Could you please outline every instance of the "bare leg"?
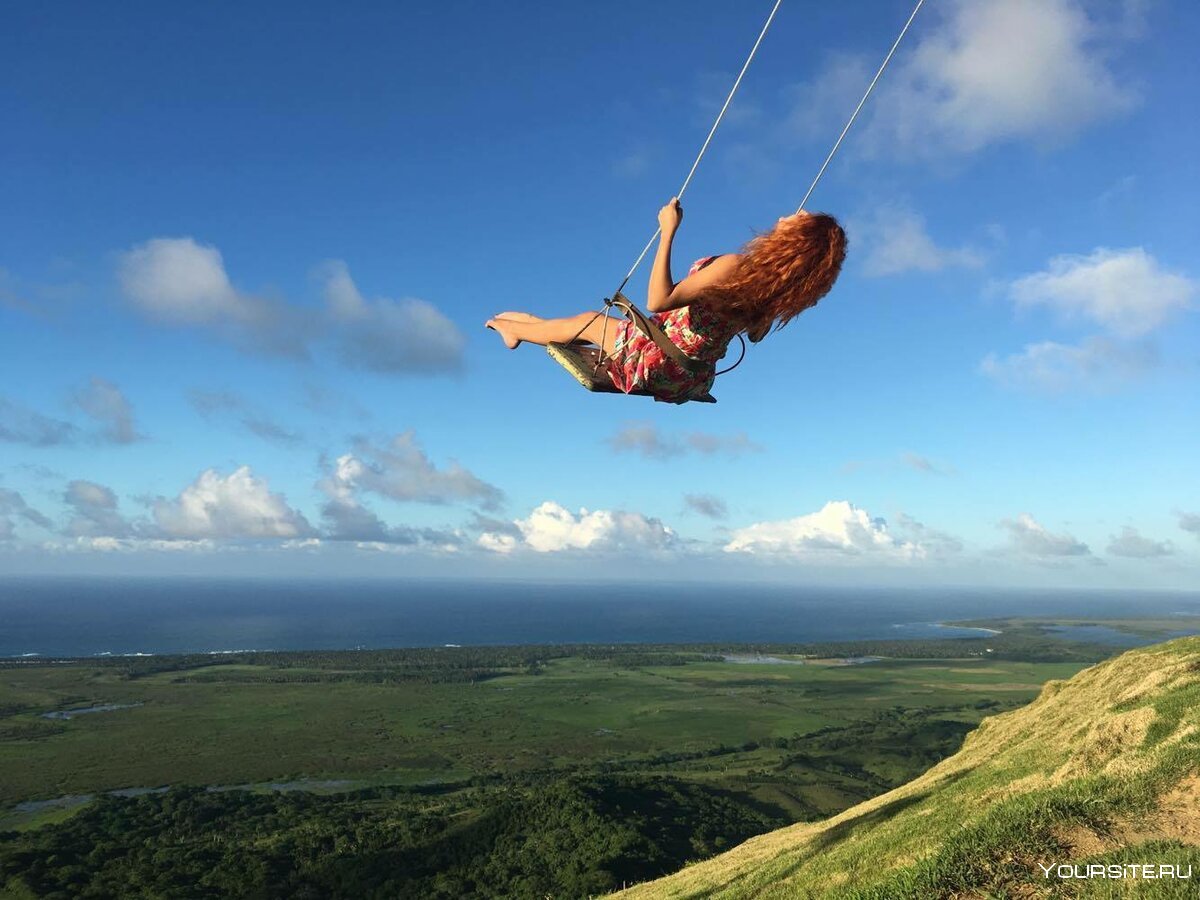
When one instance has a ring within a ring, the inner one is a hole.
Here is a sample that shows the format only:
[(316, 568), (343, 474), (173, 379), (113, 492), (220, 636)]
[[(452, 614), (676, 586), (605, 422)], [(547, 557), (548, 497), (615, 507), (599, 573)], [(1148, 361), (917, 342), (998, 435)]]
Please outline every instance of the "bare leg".
[[(495, 318), (500, 319), (506, 319), (521, 322), (540, 322), (545, 321), (545, 318), (529, 313), (514, 311), (506, 311), (496, 315)], [(576, 345), (587, 344), (587, 340), (581, 338), (571, 343)]]
[(621, 324), (610, 320), (606, 323), (605, 317), (594, 312), (585, 312), (572, 317), (534, 321), (520, 321), (495, 317), (486, 323), (487, 327), (499, 332), (508, 348), (514, 349), (523, 341), (544, 345), (551, 342), (566, 343), (577, 338), (602, 347), (605, 352), (611, 354), (614, 348), (616, 333)]

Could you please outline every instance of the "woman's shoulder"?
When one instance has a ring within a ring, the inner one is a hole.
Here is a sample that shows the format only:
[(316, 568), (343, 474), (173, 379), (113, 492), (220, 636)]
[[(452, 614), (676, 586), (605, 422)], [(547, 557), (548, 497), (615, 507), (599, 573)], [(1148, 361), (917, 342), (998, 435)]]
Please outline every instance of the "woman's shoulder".
[(704, 269), (716, 262), (721, 261), (726, 264), (737, 260), (739, 254), (730, 253), (725, 254), (718, 254), (706, 256), (696, 260), (689, 270), (688, 274), (691, 275)]

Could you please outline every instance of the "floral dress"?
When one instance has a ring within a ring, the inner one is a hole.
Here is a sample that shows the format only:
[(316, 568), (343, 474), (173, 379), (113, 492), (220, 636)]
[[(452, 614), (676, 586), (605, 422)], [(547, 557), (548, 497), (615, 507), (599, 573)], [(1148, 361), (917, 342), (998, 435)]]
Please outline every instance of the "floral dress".
[[(715, 379), (716, 363), (723, 358), (736, 330), (731, 322), (707, 304), (696, 304), (657, 314), (650, 317), (685, 355), (708, 364), (705, 369), (697, 373), (689, 372), (664, 354), (658, 346), (628, 321), (617, 326), (615, 345), (608, 364), (608, 372), (616, 387), (626, 393), (642, 390), (650, 392), (659, 402), (684, 403), (697, 394), (708, 393)], [(718, 257), (710, 256), (696, 261), (689, 270), (688, 275), (694, 274)]]

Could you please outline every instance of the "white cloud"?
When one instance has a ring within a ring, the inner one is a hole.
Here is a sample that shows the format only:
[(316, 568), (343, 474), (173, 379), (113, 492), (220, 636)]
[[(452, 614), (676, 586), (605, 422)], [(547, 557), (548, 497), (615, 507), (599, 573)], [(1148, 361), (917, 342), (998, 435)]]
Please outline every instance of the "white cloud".
[(465, 339), (455, 324), (430, 303), (414, 298), (395, 300), (382, 298), (367, 302), (358, 290), (344, 262), (335, 260), (327, 263), (321, 269), (325, 295), (331, 317), (338, 330), (335, 338), (340, 358), (350, 367), (380, 372), (423, 373), (454, 372), (461, 370), (464, 360)]
[(1009, 386), (1050, 391), (1064, 391), (1077, 388), (1112, 389), (1143, 375), (1158, 363), (1157, 351), (1152, 345), (1140, 344), (1131, 345), (1118, 343), (1103, 337), (1088, 337), (1076, 346), (1047, 341), (1026, 345), (1022, 352), (1005, 357), (989, 354), (980, 364), (981, 373)]
[[(999, 3), (955, 0), (942, 6), (945, 15), (935, 24), (928, 20), (916, 27), (917, 44), (893, 64), (874, 101), (865, 141), (875, 153), (929, 156), (972, 153), (992, 143), (1026, 139), (1041, 144), (1070, 137), (1092, 124), (1125, 113), (1137, 104), (1137, 94), (1112, 66), (1113, 51), (1127, 43), (1135, 29), (1109, 27), (1076, 0), (1005, 0)], [(822, 77), (819, 87), (834, 88), (846, 66), (842, 63)], [(1134, 4), (1127, 4), (1122, 12), (1131, 17)]]
[(883, 560), (905, 560), (924, 557), (927, 552), (923, 545), (891, 535), (884, 519), (873, 518), (864, 510), (846, 501), (830, 501), (818, 511), (791, 519), (756, 523), (734, 531), (730, 540), (724, 547), (724, 551), (805, 559), (825, 559), (846, 556), (858, 557), (868, 555)]
[(726, 502), (720, 498), (710, 494), (687, 494), (684, 498), (685, 507), (689, 510), (705, 517), (715, 519), (724, 519), (728, 513)]
[(851, 230), (852, 241), (860, 239), (866, 248), (863, 264), (864, 275), (875, 277), (888, 276), (911, 271), (934, 272), (953, 267), (979, 267), (983, 261), (982, 254), (968, 247), (948, 248), (938, 246), (928, 233), (923, 217), (911, 210), (895, 206), (880, 208), (871, 220), (858, 223)]
[(105, 440), (120, 444), (128, 444), (136, 441), (140, 438), (134, 425), (132, 408), (127, 399), (118, 387), (107, 379), (92, 377), (89, 384), (75, 393), (74, 400), (77, 407), (102, 427), (101, 436)]
[(225, 477), (213, 469), (206, 470), (174, 500), (160, 498), (151, 505), (154, 520), (163, 536), (172, 539), (217, 539), (294, 538), (311, 536), (314, 532), (304, 516), (289, 506), (282, 494), (270, 492), (266, 481), (255, 477), (248, 466), (242, 466)]
[(386, 445), (377, 445), (365, 440), (357, 441), (353, 451), (338, 458), (332, 470), (321, 485), (328, 497), (347, 497), (357, 492), (374, 493), (396, 501), (441, 504), (460, 502), (474, 503), (486, 509), (498, 507), (503, 498), (502, 491), (482, 480), (454, 460), (442, 468), (437, 467), (420, 446), (413, 431), (397, 434)]
[(215, 247), (200, 245), (193, 238), (156, 238), (136, 246), (121, 256), (117, 276), (128, 298), (148, 313), (172, 322), (204, 324), (226, 319), (247, 320), (254, 318), (253, 303), (235, 290), (227, 275), (221, 254)]
[(1141, 535), (1136, 528), (1124, 525), (1120, 535), (1113, 535), (1107, 548), (1107, 552), (1113, 555), (1132, 558), (1154, 558), (1173, 554), (1174, 550), (1173, 545), (1168, 541), (1164, 542), (1156, 541)]
[(120, 538), (108, 536), (79, 536), (69, 543), (47, 543), (42, 545), (43, 549), (56, 552), (64, 551), (114, 553), (126, 553), (146, 551), (171, 553), (210, 552), (217, 550), (219, 545), (210, 539), (194, 540), (137, 538)]
[(921, 548), (923, 555), (942, 558), (956, 555), (963, 550), (963, 544), (958, 538), (946, 532), (931, 528), (905, 513), (899, 513), (894, 519), (894, 531), (897, 537)]
[(494, 552), (509, 553), (523, 547), (539, 553), (571, 551), (622, 552), (633, 553), (673, 549), (679, 541), (675, 532), (660, 521), (635, 512), (581, 509), (576, 515), (555, 502), (547, 501), (535, 508), (527, 518), (514, 520), (515, 531), (485, 531), (478, 537), (478, 546)]
[(1087, 545), (1068, 533), (1055, 534), (1050, 532), (1028, 514), (1021, 514), (1015, 519), (1004, 519), (998, 524), (1009, 532), (1010, 549), (1020, 554), (1038, 557), (1065, 557), (1088, 556), (1092, 553)]
[(623, 426), (607, 441), (616, 452), (635, 452), (648, 459), (673, 459), (692, 452), (710, 456), (717, 455), (736, 457), (747, 453), (761, 451), (762, 447), (740, 432), (728, 435), (720, 435), (703, 432), (693, 432), (677, 435), (663, 434), (653, 423), (633, 422)]
[(504, 497), (498, 488), (482, 480), (456, 462), (440, 468), (431, 461), (411, 431), (397, 435), (387, 444), (379, 446), (365, 440), (357, 441), (353, 452), (338, 457), (316, 487), (327, 497), (322, 510), (326, 536), (332, 540), (351, 541), (375, 544), (458, 546), (464, 539), (458, 531), (389, 525), (363, 503), (363, 495), (372, 494), (400, 502), (417, 502), (437, 505), (465, 502), (487, 509), (496, 509)]
[(220, 250), (187, 237), (158, 237), (139, 244), (118, 256), (117, 276), (123, 295), (135, 308), (161, 323), (205, 329), (249, 352), (306, 358), (313, 342), (325, 342), (348, 367), (378, 372), (418, 374), (457, 372), (463, 368), (465, 339), (455, 324), (430, 303), (419, 299), (363, 299), (343, 262), (331, 261), (317, 269), (327, 306), (322, 313), (305, 310), (239, 290), (228, 275)]
[(190, 237), (177, 238), (153, 238), (120, 255), (118, 262), (118, 279), (124, 295), (136, 307), (154, 319), (170, 324), (207, 327), (246, 350), (302, 357), (305, 353), (301, 321), (282, 306), (237, 290), (227, 274), (222, 256), (217, 248), (200, 244)]
[(357, 469), (352, 463), (353, 457), (343, 456), (336, 461), (333, 471), (319, 481), (317, 487), (325, 494), (327, 499), (321, 510), (326, 536), (332, 540), (367, 541), (377, 542), (386, 540), (390, 529), (374, 512), (364, 507), (357, 495), (358, 489), (354, 479)]
[(63, 498), (74, 513), (65, 530), (66, 535), (73, 537), (112, 538), (116, 539), (131, 537), (133, 527), (119, 514), (116, 495), (109, 487), (85, 480), (72, 480), (68, 485)]
[(1196, 536), (1200, 539), (1200, 515), (1186, 512), (1177, 512), (1178, 525), (1180, 529)]
[(27, 504), (19, 492), (0, 487), (0, 541), (7, 541), (15, 538), (17, 521), (21, 521), (45, 529), (50, 529), (53, 525), (43, 514)]
[(466, 539), (460, 531), (387, 524), (375, 513), (363, 505), (356, 495), (352, 485), (338, 480), (337, 473), (318, 484), (328, 497), (321, 509), (325, 535), (326, 540), (355, 542), (358, 547), (377, 550), (384, 545), (399, 547), (421, 547), (437, 549), (456, 549), (464, 544)]
[(1045, 270), (1018, 279), (1011, 287), (1011, 295), (1019, 308), (1045, 306), (1068, 320), (1084, 320), (1098, 324), (1114, 335), (1125, 338), (1139, 337), (1162, 326), (1173, 313), (1189, 308), (1191, 299), (1196, 294), (1196, 282), (1178, 273), (1166, 271), (1143, 247), (1120, 250), (1097, 249), (1087, 256), (1063, 255), (1053, 258)]
[(48, 417), (11, 401), (0, 394), (0, 442), (18, 443), (38, 447), (54, 446), (70, 443), (78, 439), (80, 430), (74, 425), (65, 421)]

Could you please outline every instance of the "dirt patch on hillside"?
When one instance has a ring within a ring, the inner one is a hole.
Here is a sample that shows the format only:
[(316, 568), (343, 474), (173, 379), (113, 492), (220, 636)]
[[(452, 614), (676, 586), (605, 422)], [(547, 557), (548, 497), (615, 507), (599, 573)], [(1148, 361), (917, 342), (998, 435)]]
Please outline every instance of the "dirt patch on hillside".
[(1072, 849), (1072, 856), (1078, 859), (1091, 857), (1125, 847), (1135, 846), (1153, 840), (1172, 840), (1200, 847), (1200, 775), (1193, 775), (1183, 780), (1174, 788), (1160, 797), (1152, 811), (1144, 816), (1118, 819), (1106, 833), (1098, 833), (1088, 828), (1078, 827), (1061, 831), (1055, 835)]

